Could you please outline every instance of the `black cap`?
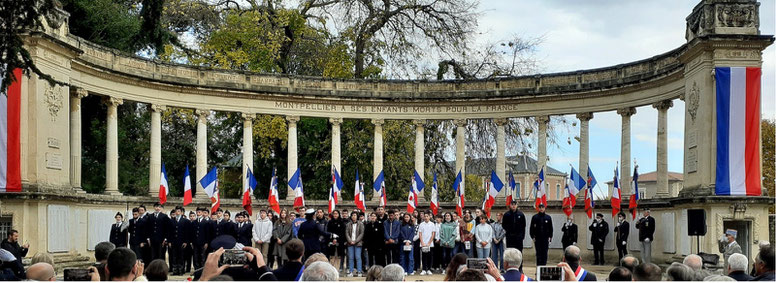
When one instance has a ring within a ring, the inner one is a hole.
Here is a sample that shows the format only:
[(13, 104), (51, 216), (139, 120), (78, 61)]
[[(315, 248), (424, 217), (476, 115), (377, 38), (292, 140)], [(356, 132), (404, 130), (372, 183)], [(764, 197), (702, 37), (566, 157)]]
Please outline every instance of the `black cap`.
[(233, 236), (229, 235), (222, 235), (213, 239), (209, 247), (211, 247), (215, 250), (218, 250), (219, 248), (230, 249), (234, 248), (237, 242), (235, 238)]
[(596, 213), (596, 217), (604, 217), (602, 213)]
[(546, 206), (542, 203), (541, 203), (537, 206), (540, 207), (544, 207)]

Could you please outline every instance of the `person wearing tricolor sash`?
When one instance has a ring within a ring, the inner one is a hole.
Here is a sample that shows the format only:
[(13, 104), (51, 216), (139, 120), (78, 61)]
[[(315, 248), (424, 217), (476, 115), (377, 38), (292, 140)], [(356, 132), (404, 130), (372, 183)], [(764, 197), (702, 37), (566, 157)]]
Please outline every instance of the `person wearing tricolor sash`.
[(533, 281), (533, 280), (521, 272), (518, 268), (522, 265), (523, 257), (521, 251), (515, 248), (507, 248), (504, 252), (503, 260), (504, 264), (503, 265), (506, 270), (502, 277), (503, 277), (504, 281)]
[(596, 274), (587, 271), (580, 266), (580, 248), (574, 245), (571, 245), (566, 248), (564, 252), (564, 256), (563, 261), (568, 264), (573, 271), (577, 281), (597, 281)]

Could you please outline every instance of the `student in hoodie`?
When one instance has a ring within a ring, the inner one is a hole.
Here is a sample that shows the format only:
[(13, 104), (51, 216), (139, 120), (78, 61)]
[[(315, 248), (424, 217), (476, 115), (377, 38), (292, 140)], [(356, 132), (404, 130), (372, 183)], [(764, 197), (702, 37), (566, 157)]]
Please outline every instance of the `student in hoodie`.
[(269, 219), (265, 210), (260, 210), (259, 215), (253, 227), (252, 234), (252, 239), (255, 243), (255, 247), (261, 251), (264, 260), (267, 261), (267, 254), (269, 246), (269, 242), (271, 238), (273, 230), (273, 225), (270, 219)]
[(414, 263), (413, 246), (414, 238), (416, 234), (414, 225), (412, 221), (412, 216), (409, 214), (405, 214), (403, 217), (402, 225), (400, 229), (400, 233), (398, 241), (401, 246), (400, 264), (404, 269), (407, 275), (412, 275), (414, 272)]

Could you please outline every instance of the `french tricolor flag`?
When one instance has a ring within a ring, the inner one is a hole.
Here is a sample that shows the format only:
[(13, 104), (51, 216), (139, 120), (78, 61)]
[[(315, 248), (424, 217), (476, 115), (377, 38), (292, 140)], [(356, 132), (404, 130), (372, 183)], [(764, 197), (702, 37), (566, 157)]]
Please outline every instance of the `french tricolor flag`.
[(169, 194), (168, 183), (166, 175), (166, 171), (165, 166), (166, 165), (162, 164), (161, 169), (161, 175), (160, 180), (159, 191), (158, 195), (160, 204), (165, 204), (167, 200), (167, 195)]
[(761, 175), (759, 139), (760, 131), (760, 90), (761, 68), (755, 67), (715, 67), (717, 133), (716, 137), (717, 147), (716, 178), (715, 191), (716, 195), (742, 195), (757, 196), (761, 195)]
[(22, 83), (23, 77), (21, 69), (16, 69), (12, 72), (16, 80), (11, 83), (7, 90), (7, 95), (0, 94), (0, 192), (21, 192), (22, 187), (21, 182), (20, 145), (20, 117), (21, 101)]

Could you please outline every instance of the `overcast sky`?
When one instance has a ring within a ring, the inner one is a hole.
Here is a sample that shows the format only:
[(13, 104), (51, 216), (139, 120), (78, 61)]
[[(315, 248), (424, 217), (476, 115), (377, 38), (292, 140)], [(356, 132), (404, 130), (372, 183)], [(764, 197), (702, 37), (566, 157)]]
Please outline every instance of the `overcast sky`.
[[(683, 0), (615, 1), (593, 0), (581, 1), (541, 0), (483, 0), (481, 4), (480, 28), (484, 33), (477, 41), (488, 42), (509, 38), (512, 34), (544, 38), (537, 52), (542, 61), (540, 72), (545, 73), (605, 67), (647, 58), (669, 51), (685, 43), (685, 19), (699, 1)], [(595, 176), (601, 184), (599, 195), (607, 195), (607, 189), (603, 184), (613, 178), (613, 170), (620, 157), (621, 118), (613, 111), (596, 114), (590, 125), (590, 163)], [(632, 119), (631, 137), (632, 141), (632, 157), (638, 160), (640, 174), (656, 170), (656, 131), (657, 111), (649, 106), (638, 108)], [(668, 165), (671, 172), (683, 172), (683, 138), (684, 102), (675, 99), (674, 106), (668, 112)], [(762, 102), (762, 117), (775, 119), (775, 44), (766, 50), (763, 55)], [(549, 148), (550, 166), (562, 171), (570, 172), (569, 164), (578, 165), (579, 143), (572, 139), (572, 143)], [(761, 1), (760, 16), (762, 34), (775, 34), (775, 1)], [(563, 133), (560, 137), (574, 137), (580, 129), (573, 127), (569, 133)], [(571, 121), (576, 117), (571, 116), (567, 119)]]

